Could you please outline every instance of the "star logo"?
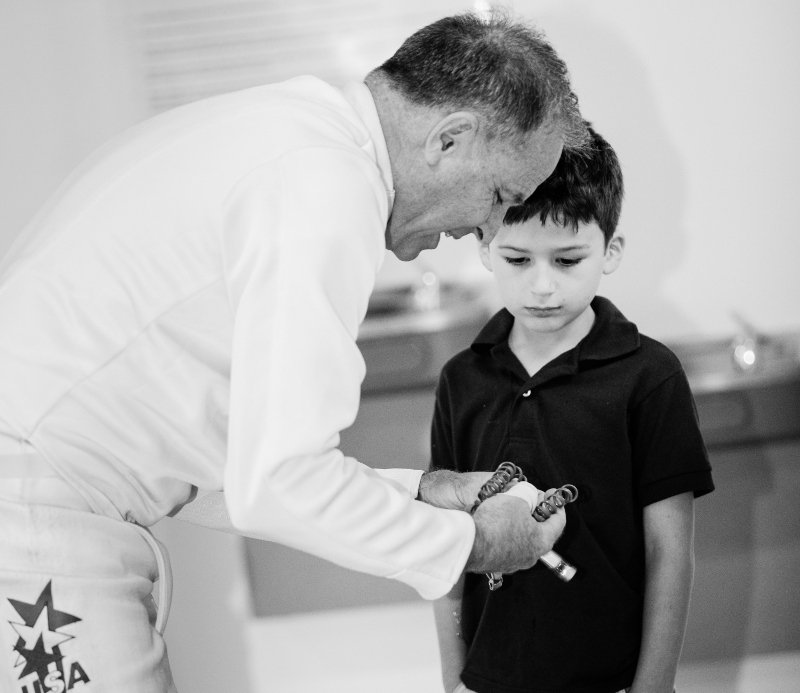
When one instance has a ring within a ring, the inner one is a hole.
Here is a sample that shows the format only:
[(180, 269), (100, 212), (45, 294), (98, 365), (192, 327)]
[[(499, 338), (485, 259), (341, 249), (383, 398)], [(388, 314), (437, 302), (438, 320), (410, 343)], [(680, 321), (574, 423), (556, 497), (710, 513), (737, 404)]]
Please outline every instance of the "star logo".
[(52, 583), (49, 581), (33, 604), (13, 599), (7, 599), (23, 622), (8, 621), (18, 636), (14, 649), (18, 656), (14, 666), (24, 665), (18, 678), (22, 679), (32, 674), (36, 675), (41, 683), (53, 671), (52, 664), (63, 675), (61, 645), (72, 639), (73, 635), (63, 632), (59, 629), (82, 620), (76, 616), (56, 609), (53, 602), (52, 591)]

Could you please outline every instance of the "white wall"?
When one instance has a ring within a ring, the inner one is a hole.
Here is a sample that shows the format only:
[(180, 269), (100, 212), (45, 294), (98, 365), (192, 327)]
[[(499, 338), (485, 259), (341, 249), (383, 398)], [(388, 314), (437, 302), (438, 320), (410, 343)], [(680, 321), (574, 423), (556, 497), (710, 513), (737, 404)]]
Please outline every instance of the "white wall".
[[(622, 267), (601, 287), (643, 330), (656, 337), (670, 339), (702, 335), (727, 336), (737, 328), (730, 314), (737, 310), (761, 330), (792, 330), (800, 327), (800, 270), (800, 221), (794, 204), (800, 184), (800, 59), (800, 5), (790, 0), (674, 0), (666, 4), (631, 0), (562, 0), (547, 2), (520, 0), (508, 4), (540, 25), (569, 66), (583, 112), (619, 151), (628, 190), (621, 223), (629, 244)], [(447, 258), (430, 253), (423, 259), (444, 272), (479, 279), (485, 274), (462, 239)], [(390, 261), (388, 269), (398, 275), (402, 270)]]
[(94, 148), (113, 135), (144, 116), (145, 110), (142, 87), (131, 69), (133, 46), (118, 5), (100, 0), (75, 0), (67, 3), (54, 0), (14, 0), (0, 3), (0, 194), (0, 255), (4, 252), (22, 227), (74, 166)]
[(541, 20), (570, 67), (585, 113), (619, 150), (629, 189), (622, 223), (629, 240), (628, 254), (619, 273), (610, 279), (609, 291), (644, 328), (661, 336), (726, 332), (735, 328), (730, 319), (730, 311), (739, 311), (762, 330), (800, 327), (800, 274), (794, 265), (800, 257), (799, 223), (792, 201), (800, 183), (800, 136), (796, 125), (800, 116), (800, 48), (796, 32), (800, 24), (800, 6), (790, 0), (747, 1), (679, 0), (668, 3), (643, 3), (626, 0), (599, 3), (584, 1), (550, 3)]
[[(800, 294), (800, 275), (795, 267), (800, 245), (792, 199), (800, 183), (800, 136), (794, 124), (800, 120), (800, 46), (795, 35), (800, 22), (800, 6), (791, 0), (679, 0), (658, 4), (624, 0), (520, 0), (504, 4), (541, 26), (568, 63), (584, 113), (618, 150), (626, 174), (627, 196), (621, 224), (629, 240), (623, 267), (602, 288), (651, 335), (667, 339), (698, 335), (725, 336), (737, 328), (730, 315), (737, 310), (763, 331), (796, 329), (800, 323), (800, 311), (792, 299)], [(148, 114), (133, 14), (136, 4), (98, 0), (33, 0), (0, 4), (0, 81), (4, 106), (0, 111), (0, 253), (70, 168), (101, 141)], [(341, 13), (358, 12), (361, 18), (350, 36), (338, 28), (352, 65), (371, 65), (384, 58), (417, 23), (453, 10), (453, 0), (406, 4), (415, 11), (403, 22), (395, 8), (388, 23), (386, 3), (329, 2), (342, 28)], [(380, 280), (383, 285), (415, 278), (421, 266), (431, 266), (445, 277), (488, 282), (471, 241), (447, 242), (409, 267), (389, 258)], [(358, 43), (371, 13), (380, 19), (387, 40)], [(150, 2), (157, 9), (170, 3)]]

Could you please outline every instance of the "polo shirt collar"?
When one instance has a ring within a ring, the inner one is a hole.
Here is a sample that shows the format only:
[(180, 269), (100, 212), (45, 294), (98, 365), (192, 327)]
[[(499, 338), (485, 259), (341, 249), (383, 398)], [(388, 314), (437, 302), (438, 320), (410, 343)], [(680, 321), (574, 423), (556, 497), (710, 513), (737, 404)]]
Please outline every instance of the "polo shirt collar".
[(385, 138), (382, 129), (376, 106), (369, 88), (362, 82), (352, 82), (343, 87), (342, 92), (347, 100), (357, 113), (368, 131), (375, 150), (376, 161), (380, 171), (387, 194), (390, 213), (395, 199), (395, 192), (393, 181), (391, 163)]
[[(614, 359), (635, 351), (640, 346), (640, 336), (635, 324), (627, 320), (610, 300), (596, 295), (591, 304), (595, 314), (595, 321), (590, 331), (573, 350), (562, 355), (558, 360), (575, 351), (576, 362)], [(504, 308), (494, 315), (480, 332), (471, 345), (474, 352), (487, 353), (500, 346), (506, 344), (515, 318)]]
[(640, 336), (636, 325), (625, 318), (609, 299), (597, 296), (592, 302), (592, 306), (595, 312), (595, 321), (589, 333), (578, 345), (581, 360), (605, 360), (621, 357), (638, 349), (640, 345)]

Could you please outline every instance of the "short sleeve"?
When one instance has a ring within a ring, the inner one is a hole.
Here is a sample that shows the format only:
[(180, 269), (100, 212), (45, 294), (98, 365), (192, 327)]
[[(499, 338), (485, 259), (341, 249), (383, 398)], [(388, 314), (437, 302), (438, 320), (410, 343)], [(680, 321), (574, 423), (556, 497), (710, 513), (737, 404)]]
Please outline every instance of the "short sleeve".
[(632, 452), (640, 505), (645, 506), (685, 492), (693, 492), (696, 498), (714, 490), (710, 464), (700, 428), (695, 404), (687, 378), (683, 370), (679, 370), (656, 387), (634, 406), (632, 413)]

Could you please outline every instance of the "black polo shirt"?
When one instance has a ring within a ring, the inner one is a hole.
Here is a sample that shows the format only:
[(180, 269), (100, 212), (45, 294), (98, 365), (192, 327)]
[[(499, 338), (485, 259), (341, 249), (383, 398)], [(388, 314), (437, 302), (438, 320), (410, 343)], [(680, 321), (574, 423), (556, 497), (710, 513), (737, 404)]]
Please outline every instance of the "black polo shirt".
[(501, 589), (489, 593), (485, 576), (467, 574), (461, 628), (469, 649), (463, 679), (467, 686), (480, 693), (613, 693), (631, 684), (638, 659), (644, 588), (644, 545), (642, 507), (690, 490), (697, 496), (713, 491), (711, 472), (687, 378), (677, 358), (667, 347), (643, 335), (606, 299), (597, 296), (592, 303), (596, 316), (591, 332), (574, 348), (560, 355), (530, 377), (507, 345), (514, 317), (504, 309), (492, 317), (471, 346), (446, 363), (439, 380), (432, 432), (432, 468), (491, 471), (506, 459), (518, 464), (539, 490), (570, 483), (579, 488), (580, 498), (567, 509), (567, 527), (556, 548), (579, 571), (570, 583), (563, 582), (542, 565), (507, 576)]

